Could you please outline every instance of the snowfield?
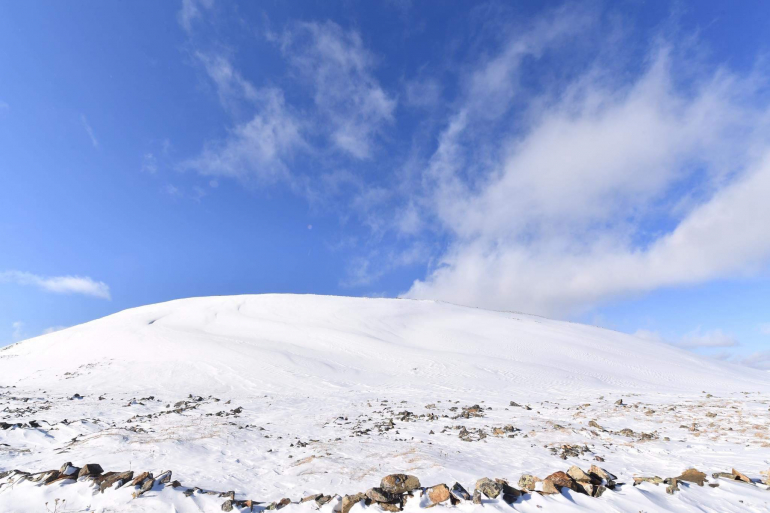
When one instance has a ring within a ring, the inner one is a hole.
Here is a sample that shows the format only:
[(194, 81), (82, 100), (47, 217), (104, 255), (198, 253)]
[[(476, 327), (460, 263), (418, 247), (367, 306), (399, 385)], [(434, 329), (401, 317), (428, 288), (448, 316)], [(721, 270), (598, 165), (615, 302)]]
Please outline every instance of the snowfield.
[[(0, 512), (92, 511), (165, 512), (221, 511), (232, 490), (236, 501), (259, 500), (258, 512), (287, 497), (293, 502), (284, 508), (288, 513), (318, 511), (316, 501), (297, 502), (317, 492), (333, 496), (319, 511), (329, 513), (342, 508), (340, 497), (379, 487), (381, 478), (394, 472), (416, 475), (423, 486), (460, 483), (472, 494), (478, 478), (501, 478), (517, 489), (523, 473), (543, 478), (574, 465), (586, 471), (594, 464), (617, 476), (618, 485), (595, 498), (563, 487), (559, 494), (526, 493), (513, 500), (482, 498), (482, 504), (441, 502), (438, 509), (557, 512), (580, 511), (687, 511), (724, 512), (770, 511), (770, 492), (761, 481), (770, 467), (770, 378), (767, 373), (704, 358), (674, 347), (603, 329), (516, 313), (488, 311), (429, 301), (288, 295), (262, 295), (187, 299), (133, 309), (0, 349)], [(90, 479), (60, 480), (47, 485), (7, 471), (16, 469), (32, 473), (61, 468), (66, 461), (77, 467), (96, 462), (106, 471), (152, 472), (156, 478), (169, 469), (181, 486), (157, 483), (135, 498), (140, 485), (106, 489), (102, 494)], [(634, 477), (676, 477), (692, 466), (708, 475), (706, 486), (680, 481), (676, 493), (666, 494), (666, 484), (634, 483)], [(418, 489), (402, 508), (417, 512), (429, 504)], [(711, 476), (735, 468), (756, 482), (747, 483)], [(380, 512), (380, 505), (355, 502), (350, 513)], [(232, 511), (249, 511), (237, 503)]]

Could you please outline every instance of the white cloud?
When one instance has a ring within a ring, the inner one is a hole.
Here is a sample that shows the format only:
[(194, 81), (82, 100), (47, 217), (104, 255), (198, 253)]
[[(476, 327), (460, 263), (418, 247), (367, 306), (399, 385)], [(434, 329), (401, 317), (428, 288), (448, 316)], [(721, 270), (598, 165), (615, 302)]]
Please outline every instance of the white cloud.
[(301, 122), (286, 108), (282, 92), (278, 89), (268, 88), (256, 92), (261, 101), (258, 111), (250, 121), (240, 124), (233, 128), (225, 139), (208, 143), (199, 156), (181, 164), (182, 169), (192, 169), (205, 176), (221, 176), (244, 179), (254, 178), (261, 183), (272, 183), (289, 178), (290, 174), (286, 162), (293, 157), (294, 152), (305, 147), (305, 142), (300, 131)]
[(109, 300), (110, 298), (110, 291), (108, 285), (103, 282), (99, 282), (95, 281), (89, 277), (71, 276), (45, 277), (26, 272), (15, 271), (0, 272), (0, 282), (9, 282), (16, 283), (20, 285), (28, 285), (35, 286), (46, 291), (61, 294), (81, 294)]
[(683, 336), (677, 345), (681, 347), (690, 349), (701, 348), (733, 347), (739, 345), (737, 340), (733, 337), (724, 333), (720, 329), (704, 332), (699, 328)]
[[(497, 103), (496, 113), (505, 110), (519, 91), (518, 78), (524, 58), (536, 59), (575, 33), (569, 18), (575, 14), (563, 11), (547, 21), (555, 28), (540, 27), (536, 32), (516, 37), (495, 57), (486, 62), (469, 78), (468, 97), (452, 116), (423, 175), (423, 198), (430, 206), (423, 216), (434, 215), (452, 239), (439, 264), (424, 280), (415, 282), (405, 296), (559, 316), (577, 312), (612, 297), (750, 272), (770, 258), (770, 234), (760, 220), (770, 218), (770, 137), (768, 105), (757, 92), (761, 82), (756, 75), (740, 76), (723, 69), (700, 69), (685, 76), (675, 51), (663, 45), (653, 48), (643, 72), (631, 81), (614, 79), (612, 72), (598, 66), (542, 95), (518, 98), (529, 105), (521, 126), (510, 135), (481, 141), (475, 120), (488, 115), (487, 108)], [(673, 225), (669, 232), (649, 232), (646, 226)], [(473, 151), (476, 144), (486, 145), (483, 153)]]
[(46, 328), (42, 331), (42, 334), (48, 334), (63, 330), (67, 328), (66, 326), (54, 326)]
[(191, 32), (192, 28), (192, 23), (198, 18), (203, 16), (199, 7), (203, 7), (209, 10), (213, 5), (213, 0), (182, 0), (182, 4), (177, 16), (177, 20), (186, 32)]
[(24, 338), (23, 329), (24, 323), (20, 321), (12, 322), (13, 333), (12, 331), (12, 339), (15, 341)]
[(84, 114), (80, 114), (82, 124), (90, 139), (94, 148), (98, 148), (99, 146), (98, 140), (96, 138), (93, 130)]
[(356, 159), (365, 159), (371, 156), (376, 137), (386, 125), (393, 121), (393, 114), (397, 101), (382, 88), (373, 74), (374, 58), (364, 46), (360, 35), (354, 31), (345, 31), (338, 25), (332, 22), (322, 23), (299, 23), (286, 30), (281, 38), (281, 48), (284, 54), (314, 90), (314, 103), (323, 121), (320, 127), (324, 132), (328, 131), (332, 144)]
[(146, 153), (143, 157), (142, 162), (141, 171), (147, 173), (151, 174), (155, 174), (158, 170), (158, 166), (157, 159), (153, 153)]
[(770, 351), (760, 351), (754, 353), (740, 361), (742, 364), (759, 369), (764, 370), (770, 370)]

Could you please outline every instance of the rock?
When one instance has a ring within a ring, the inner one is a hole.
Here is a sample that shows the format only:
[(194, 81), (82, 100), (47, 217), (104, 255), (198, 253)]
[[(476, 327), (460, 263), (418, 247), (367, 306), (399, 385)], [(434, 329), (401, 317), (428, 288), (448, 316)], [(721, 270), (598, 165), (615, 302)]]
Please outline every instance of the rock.
[(180, 482), (177, 480), (175, 480), (171, 483), (171, 487), (175, 489), (176, 488), (178, 488), (182, 486)]
[(99, 486), (101, 493), (115, 484), (117, 489), (133, 478), (133, 471), (126, 471), (124, 472), (108, 472), (99, 476), (95, 479), (95, 483)]
[(689, 482), (697, 484), (702, 487), (706, 481), (707, 483), (706, 474), (701, 472), (694, 468), (691, 468), (684, 471), (681, 475), (674, 479), (681, 481)]
[(492, 431), (493, 435), (497, 436), (501, 436), (505, 435), (505, 431), (501, 428), (495, 427)]
[(59, 472), (64, 475), (70, 475), (75, 474), (76, 476), (80, 469), (77, 467), (73, 466), (71, 462), (66, 462), (61, 468)]
[(595, 497), (600, 497), (604, 492), (608, 488), (604, 487), (606, 486), (600, 485), (595, 488), (594, 493), (592, 496)]
[(669, 484), (666, 489), (666, 493), (673, 495), (675, 492), (680, 490), (678, 486), (678, 481), (676, 478), (672, 478), (671, 480), (670, 478)]
[(394, 495), (386, 491), (381, 488), (371, 488), (366, 492), (366, 496), (373, 501), (378, 503), (383, 502), (393, 502), (396, 498)]
[(233, 510), (234, 502), (233, 500), (228, 500), (223, 503), (221, 507), (222, 511), (229, 512)]
[(477, 488), (474, 492), (472, 500), (473, 504), (481, 505), (482, 503), (481, 492)]
[(416, 476), (401, 474), (392, 474), (385, 477), (381, 480), (380, 488), (392, 494), (400, 494), (417, 489), (421, 487), (419, 480)]
[(494, 499), (498, 497), (502, 491), (502, 485), (488, 478), (481, 478), (476, 483), (475, 490), (479, 491), (489, 498)]
[(133, 479), (132, 483), (131, 481), (131, 486), (141, 486), (144, 481), (149, 478), (153, 478), (152, 473), (148, 472), (143, 472)]
[(589, 427), (592, 427), (601, 431), (606, 431), (604, 428), (595, 421), (593, 420), (592, 420), (588, 422)]
[(159, 484), (167, 484), (171, 481), (172, 471), (170, 470), (162, 473), (156, 480)]
[(139, 491), (133, 493), (133, 497), (136, 498), (151, 490), (155, 484), (155, 480), (150, 473), (150, 476), (145, 479), (142, 483)]
[(348, 513), (353, 506), (366, 498), (366, 495), (363, 493), (359, 493), (352, 495), (345, 495), (342, 499), (341, 509), (341, 513)]
[(566, 474), (576, 481), (585, 483), (589, 483), (592, 481), (591, 477), (578, 467), (573, 465), (568, 470)]
[(655, 484), (656, 486), (664, 482), (664, 480), (658, 476), (653, 476), (655, 477), (634, 477), (634, 486), (638, 486), (640, 484), (644, 482), (649, 482)]
[(453, 486), (450, 492), (452, 496), (459, 500), (470, 500), (473, 498), (470, 494), (463, 486), (456, 482)]
[(393, 513), (401, 511), (402, 507), (402, 505), (399, 501), (398, 503), (378, 503), (381, 509)]
[(732, 476), (733, 474), (735, 480), (737, 480), (752, 484), (752, 482), (750, 478), (733, 468), (732, 471)]
[(82, 467), (78, 473), (78, 478), (89, 476), (95, 476), (99, 475), (103, 473), (102, 467), (98, 464), (87, 464)]
[(624, 400), (620, 399), (618, 400), (613, 404), (621, 406), (623, 405), (623, 401)]
[(315, 503), (319, 508), (331, 501), (332, 497), (329, 495), (323, 495), (315, 499)]
[(276, 504), (276, 510), (279, 510), (290, 504), (291, 504), (291, 500), (288, 498), (283, 498), (277, 503)]
[(567, 488), (574, 491), (581, 493), (585, 493), (584, 489), (580, 486), (577, 483), (574, 479), (564, 472), (560, 471), (557, 471), (547, 477), (546, 480), (551, 482), (558, 488)]
[(518, 484), (519, 488), (530, 491), (535, 490), (536, 483), (542, 481), (540, 478), (527, 474), (525, 474), (520, 477)]
[(559, 489), (554, 482), (547, 478), (542, 481), (542, 487), (540, 491), (543, 494), (556, 494), (560, 493)]
[(301, 502), (299, 503), (303, 503), (311, 501), (318, 501), (316, 500), (323, 496), (323, 494), (318, 493), (320, 494), (315, 494), (305, 497), (299, 501)]
[(447, 501), (450, 497), (450, 491), (448, 487), (444, 484), (440, 484), (426, 489), (426, 493), (429, 500), (430, 500), (431, 506)]
[(594, 475), (606, 482), (614, 482), (617, 478), (617, 477), (604, 469), (599, 467), (595, 465), (591, 465), (589, 469), (589, 474)]

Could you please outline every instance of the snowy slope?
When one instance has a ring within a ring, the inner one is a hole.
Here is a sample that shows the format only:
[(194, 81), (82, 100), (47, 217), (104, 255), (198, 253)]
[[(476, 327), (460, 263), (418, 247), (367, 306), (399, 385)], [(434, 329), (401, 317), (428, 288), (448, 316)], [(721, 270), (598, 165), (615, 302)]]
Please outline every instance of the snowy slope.
[(210, 394), (234, 390), (324, 392), (328, 387), (445, 388), (452, 390), (524, 390), (539, 393), (554, 390), (646, 390), (697, 391), (715, 387), (731, 390), (766, 389), (769, 380), (764, 373), (713, 361), (673, 347), (598, 328), (513, 313), (487, 311), (427, 301), (288, 295), (264, 295), (186, 299), (132, 309), (90, 323), (22, 342), (4, 351), (0, 367), (3, 383), (51, 387), (66, 372), (73, 372), (85, 364), (99, 364), (91, 374), (60, 384), (83, 392), (119, 384), (138, 393), (160, 387), (184, 390), (203, 386)]
[[(41, 427), (0, 430), (0, 469), (49, 470), (71, 460), (76, 465), (97, 461), (108, 470), (170, 470), (186, 486), (236, 491), (239, 497), (270, 501), (316, 493), (354, 493), (377, 485), (381, 476), (394, 471), (416, 473), (426, 485), (459, 481), (469, 487), (479, 477), (503, 477), (515, 484), (524, 472), (542, 477), (575, 464), (587, 469), (601, 455), (603, 466), (629, 484), (635, 475), (675, 476), (691, 465), (709, 473), (737, 467), (756, 478), (770, 466), (768, 403), (770, 380), (765, 373), (704, 358), (673, 347), (598, 328), (515, 313), (487, 311), (428, 301), (285, 295), (188, 298), (129, 310), (85, 324), (20, 343), (0, 351), (0, 422), (39, 422)], [(692, 487), (668, 497), (662, 487), (629, 485), (600, 497), (535, 495), (509, 506), (500, 500), (491, 505), (501, 510), (545, 511), (767, 511), (770, 494), (761, 488), (725, 483), (719, 489)], [(136, 500), (126, 491), (93, 495), (85, 483), (47, 487), (29, 484), (0, 488), (0, 511), (44, 511), (44, 501), (66, 497), (73, 510), (141, 511), (217, 511), (221, 500), (206, 495), (189, 497), (163, 488)], [(586, 453), (557, 456), (564, 444), (586, 446)], [(462, 408), (481, 403), (483, 416), (462, 418)], [(515, 426), (514, 434), (492, 434), (504, 426)], [(184, 399), (189, 409), (173, 411)]]

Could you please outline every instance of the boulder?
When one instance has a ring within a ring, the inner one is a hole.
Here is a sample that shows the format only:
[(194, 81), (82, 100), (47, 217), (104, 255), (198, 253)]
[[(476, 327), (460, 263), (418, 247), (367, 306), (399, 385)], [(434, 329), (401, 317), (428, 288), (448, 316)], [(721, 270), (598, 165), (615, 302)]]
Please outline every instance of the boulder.
[(348, 513), (353, 506), (366, 498), (366, 496), (363, 492), (351, 495), (346, 495), (342, 498), (341, 509), (341, 513)]
[(373, 501), (378, 503), (387, 502), (393, 502), (397, 497), (393, 494), (386, 491), (381, 488), (371, 488), (365, 493), (367, 497)]
[(542, 487), (540, 491), (542, 495), (543, 494), (549, 495), (550, 494), (556, 494), (560, 493), (560, 489), (556, 486), (554, 482), (547, 478), (542, 481)]
[(652, 477), (634, 477), (634, 486), (637, 486), (644, 482), (649, 482), (655, 484), (656, 486), (664, 482), (664, 480), (658, 476)]
[(573, 491), (581, 493), (585, 493), (583, 487), (579, 486), (577, 482), (571, 477), (566, 473), (561, 471), (557, 471), (547, 477), (546, 480), (552, 482), (558, 489), (563, 488), (567, 488)]
[(148, 478), (152, 479), (153, 477), (152, 473), (148, 472), (143, 472), (133, 479), (131, 483), (131, 486), (141, 486), (145, 480), (149, 479)]
[(425, 492), (427, 496), (430, 501), (431, 506), (447, 501), (450, 497), (450, 491), (448, 487), (444, 484), (440, 484), (426, 489)]
[(541, 479), (535, 476), (529, 474), (525, 474), (520, 477), (518, 484), (519, 488), (530, 491), (535, 490), (536, 483), (542, 481)]
[(311, 501), (315, 501), (324, 495), (319, 493), (320, 494), (315, 494), (308, 496), (305, 497), (300, 500), (300, 503), (303, 503)]
[(588, 483), (592, 482), (591, 477), (581, 469), (579, 467), (572, 465), (568, 470), (566, 474), (576, 481), (583, 483)]
[(98, 464), (87, 464), (82, 467), (78, 473), (78, 478), (89, 476), (95, 476), (102, 475), (103, 471), (102, 467)]
[(99, 486), (100, 492), (103, 492), (114, 485), (118, 489), (133, 478), (133, 471), (126, 471), (124, 472), (108, 472), (97, 477), (94, 482)]
[(701, 472), (694, 468), (691, 468), (686, 470), (679, 476), (675, 479), (679, 481), (683, 481), (698, 484), (698, 486), (704, 486), (704, 482), (707, 482), (706, 475), (705, 473)]
[(381, 481), (380, 488), (392, 494), (400, 494), (417, 489), (421, 487), (419, 480), (416, 476), (403, 474), (392, 474), (385, 477)]
[(737, 480), (752, 484), (752, 482), (750, 478), (733, 468), (732, 471), (732, 476), (733, 474), (735, 480)]
[(472, 498), (470, 494), (463, 486), (456, 482), (453, 486), (450, 492), (452, 496), (459, 500), (471, 500)]
[(489, 498), (494, 499), (498, 497), (502, 491), (502, 485), (488, 478), (481, 478), (476, 483), (475, 490), (479, 491)]

